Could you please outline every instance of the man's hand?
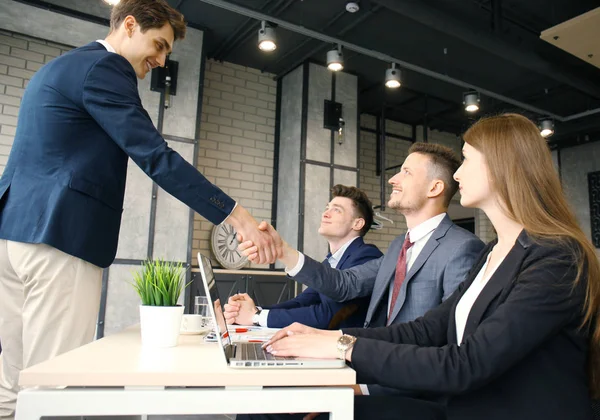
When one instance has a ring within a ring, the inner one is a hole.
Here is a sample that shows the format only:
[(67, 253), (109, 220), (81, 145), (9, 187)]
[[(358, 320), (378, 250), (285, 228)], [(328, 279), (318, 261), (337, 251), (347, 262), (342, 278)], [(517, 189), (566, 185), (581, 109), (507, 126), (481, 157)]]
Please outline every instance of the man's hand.
[(253, 325), (252, 319), (257, 310), (257, 309), (253, 300), (247, 293), (240, 293), (242, 294), (237, 294), (230, 297), (228, 302), (224, 307), (225, 311), (224, 313), (227, 324)]
[[(258, 227), (260, 231), (268, 233), (274, 240), (276, 244), (281, 245), (281, 252), (276, 258), (283, 263), (289, 269), (295, 267), (298, 262), (299, 252), (291, 247), (284, 241), (281, 238), (278, 233), (272, 226), (263, 220)], [(238, 240), (240, 243), (238, 246), (238, 250), (251, 261), (256, 261), (259, 257), (259, 252), (260, 248), (251, 240), (247, 240), (240, 235), (238, 235)]]
[(255, 255), (251, 261), (258, 264), (274, 263), (279, 258), (283, 255), (283, 242), (279, 236), (271, 226), (271, 230), (259, 230), (257, 222), (248, 212), (245, 208), (238, 204), (235, 209), (227, 219), (227, 223), (231, 224), (236, 229), (239, 241), (251, 241), (256, 248)]

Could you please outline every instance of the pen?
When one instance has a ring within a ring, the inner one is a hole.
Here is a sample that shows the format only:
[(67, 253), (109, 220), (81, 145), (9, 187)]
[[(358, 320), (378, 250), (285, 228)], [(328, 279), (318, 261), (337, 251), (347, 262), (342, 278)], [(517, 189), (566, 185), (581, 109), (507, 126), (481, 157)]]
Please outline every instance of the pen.
[(257, 329), (251, 328), (228, 328), (230, 332), (237, 333), (243, 333), (251, 331), (257, 331)]
[(235, 328), (234, 332), (237, 333), (241, 333), (248, 332), (248, 329), (246, 328)]

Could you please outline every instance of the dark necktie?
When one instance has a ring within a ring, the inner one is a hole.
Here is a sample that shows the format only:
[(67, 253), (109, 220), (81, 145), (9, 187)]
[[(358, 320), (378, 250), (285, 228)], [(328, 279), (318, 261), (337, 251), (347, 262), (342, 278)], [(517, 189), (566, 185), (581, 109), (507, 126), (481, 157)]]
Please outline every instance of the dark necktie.
[(406, 276), (407, 266), (406, 256), (408, 249), (414, 244), (410, 240), (409, 234), (407, 233), (399, 255), (396, 267), (394, 283), (392, 295), (388, 315), (388, 326), (391, 321), (391, 317), (403, 282)]

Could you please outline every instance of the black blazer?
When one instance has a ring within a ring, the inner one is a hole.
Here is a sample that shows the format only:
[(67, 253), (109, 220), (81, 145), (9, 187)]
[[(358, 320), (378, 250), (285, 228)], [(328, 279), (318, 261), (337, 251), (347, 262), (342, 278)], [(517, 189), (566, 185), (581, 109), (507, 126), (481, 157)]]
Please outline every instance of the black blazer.
[(476, 300), (470, 312), (461, 345), (456, 344), (455, 306), (479, 272), (495, 242), (488, 244), (481, 257), (457, 291), (441, 305), (412, 322), (373, 329), (345, 329), (344, 333), (357, 336), (352, 356), (352, 367), (357, 371), (357, 383), (375, 383), (390, 387), (432, 393), (447, 397), (448, 419), (549, 420), (575, 420), (592, 419), (586, 368), (588, 353), (589, 329), (580, 330), (587, 278), (583, 278), (574, 288), (577, 267), (567, 247), (536, 243), (523, 231), (513, 247)]

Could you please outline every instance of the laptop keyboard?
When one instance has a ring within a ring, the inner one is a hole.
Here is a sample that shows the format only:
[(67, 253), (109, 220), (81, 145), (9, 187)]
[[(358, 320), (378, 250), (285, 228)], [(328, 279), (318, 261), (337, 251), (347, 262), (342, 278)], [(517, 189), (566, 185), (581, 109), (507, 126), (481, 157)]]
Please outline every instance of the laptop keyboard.
[(236, 343), (237, 350), (240, 352), (241, 360), (291, 360), (296, 359), (293, 357), (276, 357), (264, 350), (261, 343)]

